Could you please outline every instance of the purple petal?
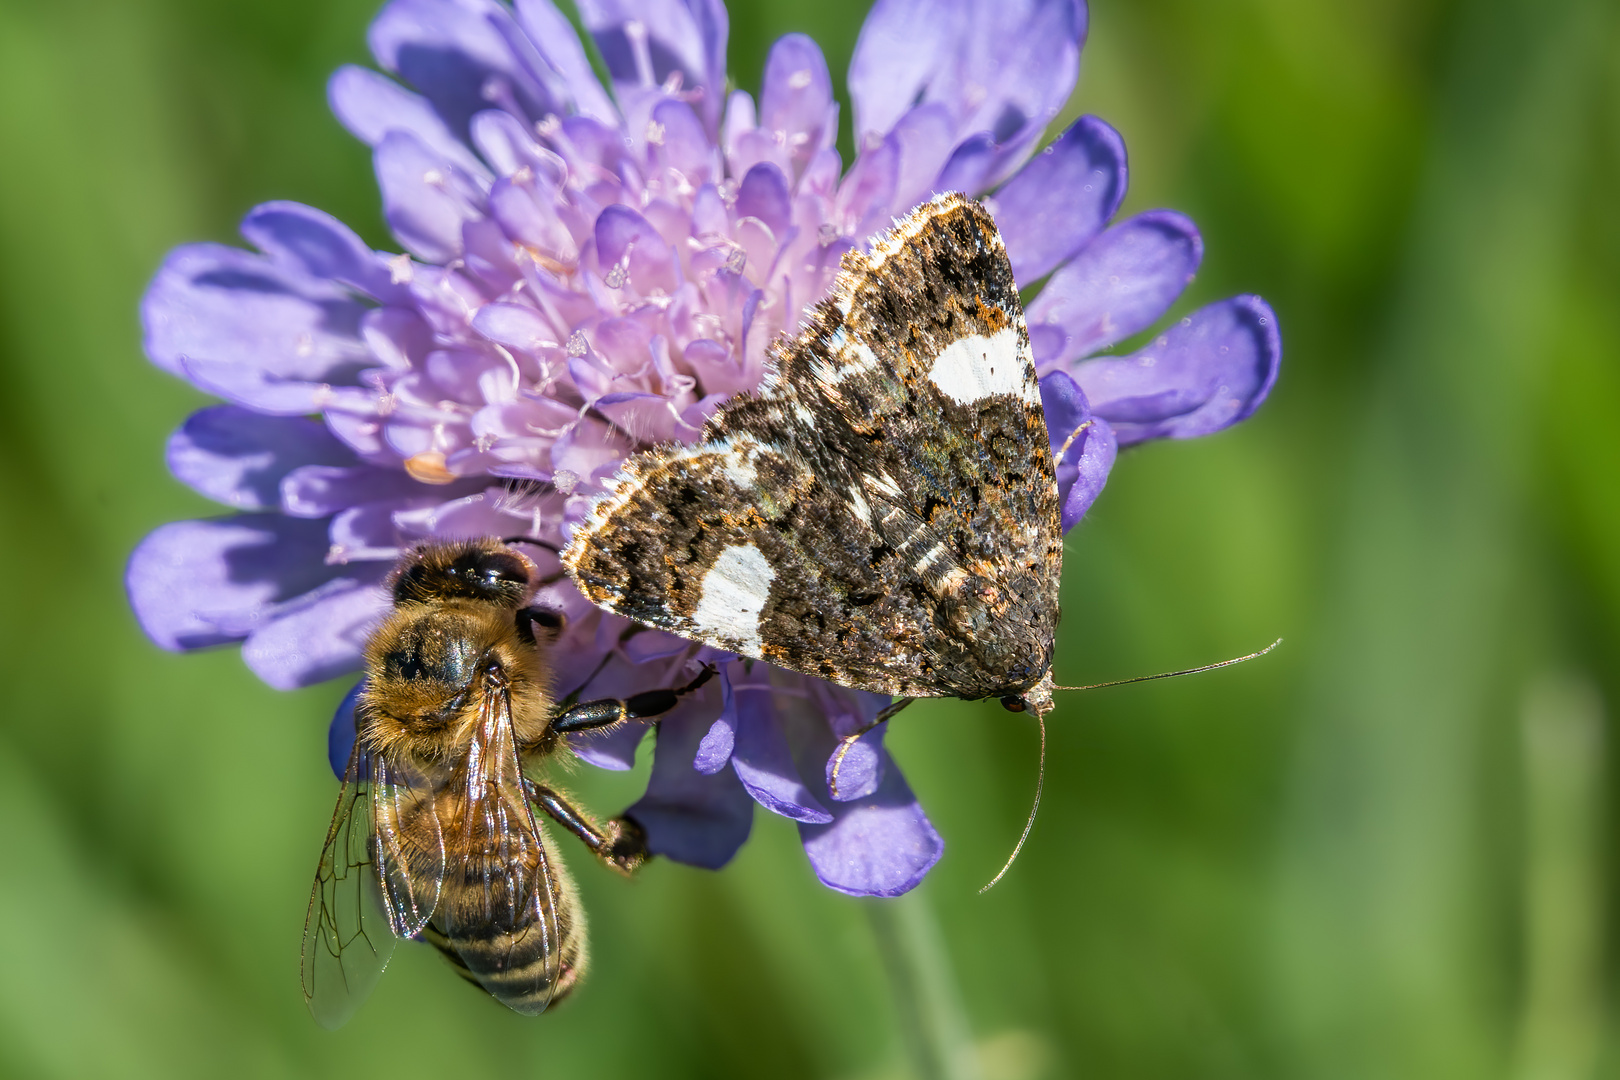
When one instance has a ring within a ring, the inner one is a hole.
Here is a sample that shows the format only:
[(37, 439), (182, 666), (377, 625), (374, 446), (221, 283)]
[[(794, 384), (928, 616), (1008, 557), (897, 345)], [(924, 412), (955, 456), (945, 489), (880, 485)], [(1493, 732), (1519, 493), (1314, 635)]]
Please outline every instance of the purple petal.
[(594, 402), (595, 409), (613, 422), (616, 427), (638, 443), (653, 444), (670, 441), (674, 436), (679, 419), (669, 399), (661, 395), (637, 393), (616, 393), (604, 395)]
[(1259, 296), (1243, 295), (1208, 306), (1183, 319), (1149, 345), (1127, 357), (1089, 360), (1074, 367), (1074, 376), (1091, 403), (1094, 412), (1110, 421), (1122, 446), (1157, 437), (1187, 438), (1212, 433), (1246, 418), (1265, 399), (1277, 377), (1282, 347), (1274, 313)]
[(599, 261), (604, 274), (610, 277), (621, 263), (625, 266), (629, 281), (645, 296), (659, 289), (666, 293), (673, 292), (678, 282), (670, 248), (654, 226), (638, 213), (626, 206), (615, 204), (604, 209), (597, 219), (595, 233)]
[(725, 81), (725, 49), (729, 22), (722, 0), (581, 0), (577, 6), (583, 22), (594, 38), (614, 84), (630, 86), (663, 86), (674, 72), (680, 72), (682, 89), (703, 89), (698, 108), (711, 132), (717, 127)]
[(1034, 282), (1080, 250), (1112, 218), (1127, 190), (1127, 166), (1124, 142), (1113, 128), (1093, 116), (1082, 116), (1054, 142), (1034, 157), (996, 193), (989, 205), (1008, 250), (1017, 281)]
[(691, 767), (698, 746), (710, 726), (721, 695), (713, 682), (688, 696), (659, 722), (652, 772), (645, 795), (625, 812), (647, 830), (651, 851), (680, 862), (711, 869), (723, 867), (747, 838), (752, 824), (754, 803), (733, 771), (726, 768), (707, 776)]
[(365, 309), (336, 284), (311, 279), (262, 255), (220, 245), (200, 244), (180, 247), (168, 256), (142, 301), (146, 352), (155, 364), (174, 374), (184, 374), (187, 360), (218, 361), (294, 379), (330, 383), (351, 382), (370, 361), (357, 329)]
[(263, 204), (251, 210), (241, 225), (242, 236), (283, 264), (294, 266), (310, 277), (331, 279), (345, 283), (377, 299), (405, 303), (409, 293), (392, 284), (386, 263), (351, 230), (332, 216), (298, 203), (281, 201)]
[(823, 823), (832, 821), (832, 816), (800, 779), (788, 742), (778, 723), (776, 695), (768, 682), (768, 668), (761, 665), (741, 677), (747, 682), (733, 683), (732, 690), (736, 701), (737, 729), (731, 764), (751, 796), (768, 810), (800, 822)]
[(824, 824), (803, 823), (799, 826), (806, 853), (819, 879), (831, 888), (855, 895), (895, 896), (912, 889), (943, 854), (943, 842), (914, 797), (900, 770), (878, 744), (883, 760), (870, 770), (882, 776), (874, 792), (842, 803), (831, 799), (823, 768), (836, 747), (838, 739), (820, 703), (812, 699), (782, 698), (782, 713), (792, 735), (802, 776), (816, 796), (826, 799), (834, 820)]
[(926, 0), (879, 0), (869, 13), (858, 40), (849, 73), (849, 87), (855, 111), (857, 145), (863, 144), (868, 133), (887, 133), (912, 104), (939, 103), (949, 109), (956, 138), (986, 130), (998, 145), (1021, 152), (1054, 117), (1068, 97), (1078, 72), (1079, 51), (1086, 32), (1086, 10), (1081, 0), (1009, 0), (1000, 4), (970, 3), (942, 5)]
[(827, 760), (824, 779), (830, 798), (838, 802), (848, 802), (874, 794), (884, 776), (887, 757), (883, 744), (887, 727), (884, 723), (858, 737), (843, 754), (841, 759), (836, 749)]
[(992, 173), (1001, 160), (989, 132), (981, 132), (968, 138), (956, 146), (932, 186), (932, 193), (959, 191), (973, 195), (989, 186)]
[(896, 214), (925, 201), (934, 191), (936, 179), (949, 163), (956, 134), (949, 111), (939, 104), (925, 104), (910, 110), (899, 120), (885, 139), (885, 144), (894, 144), (897, 160), (896, 187), (891, 204)]
[(324, 523), (289, 519), (275, 513), (168, 523), (148, 535), (134, 550), (127, 569), (126, 585), (132, 607), (145, 632), (161, 647), (181, 652), (237, 640), (245, 637), (282, 602), (313, 589), (339, 572), (323, 565), (328, 542)]
[(258, 412), (281, 416), (307, 415), (333, 409), (362, 414), (375, 413), (378, 396), (375, 391), (349, 386), (338, 386), (286, 377), (260, 367), (226, 360), (213, 360), (187, 357), (183, 360), (182, 371), (186, 378), (200, 389)]
[(389, 226), (396, 237), (413, 254), (424, 261), (443, 264), (461, 254), (463, 225), (480, 217), (475, 204), (479, 196), (470, 178), (410, 133), (391, 130), (377, 147), (374, 162)]
[(294, 517), (319, 518), (362, 504), (385, 501), (402, 501), (413, 497), (443, 500), (447, 493), (446, 488), (419, 483), (402, 470), (364, 465), (337, 466), (310, 464), (290, 471), (280, 482), (280, 499), (282, 512)]
[(669, 99), (659, 103), (653, 110), (653, 119), (662, 131), (660, 146), (661, 159), (683, 174), (691, 184), (700, 185), (719, 179), (719, 167), (715, 150), (696, 112), (684, 101)]
[(838, 804), (834, 821), (827, 825), (799, 824), (800, 834), (807, 855), (819, 879), (830, 888), (856, 896), (898, 896), (915, 887), (943, 854), (943, 841), (926, 816), (897, 767), (890, 763), (876, 792), (858, 800)]
[(383, 75), (365, 68), (349, 65), (338, 69), (328, 82), (328, 100), (333, 112), (346, 129), (369, 146), (375, 147), (392, 131), (408, 132), (443, 157), (476, 176), (485, 170), (482, 164), (449, 128), (427, 100), (403, 88)]
[(1040, 367), (1085, 356), (1153, 325), (1189, 284), (1202, 258), (1202, 244), (1195, 225), (1181, 214), (1161, 210), (1139, 214), (1105, 231), (1056, 272), (1026, 311), (1031, 325), (1053, 325), (1063, 332), (1066, 340), (1056, 356), (1036, 356)]
[(355, 710), (358, 698), (366, 686), (363, 679), (352, 687), (340, 702), (329, 725), (328, 738), (329, 763), (334, 774), (340, 780), (345, 779), (348, 765), (357, 737)]
[(974, 25), (971, 3), (940, 4), (925, 0), (878, 0), (869, 12), (858, 37), (847, 79), (854, 112), (854, 137), (858, 147), (869, 133), (886, 134), (912, 105), (926, 99), (931, 82), (953, 74), (962, 44)]
[(818, 151), (832, 143), (837, 133), (837, 106), (834, 100), (831, 78), (822, 52), (812, 39), (803, 34), (793, 33), (780, 38), (772, 47), (766, 62), (758, 111), (758, 126), (765, 131), (779, 133), (799, 168)]
[[(577, 756), (594, 766), (615, 771), (628, 771), (634, 767), (636, 750), (652, 724), (642, 721), (627, 721), (566, 736), (567, 743)], [(577, 693), (577, 700), (582, 703), (604, 699), (625, 699), (641, 691), (668, 686), (675, 682), (675, 677), (667, 675), (669, 664), (648, 665), (634, 664), (616, 652)]]
[(721, 688), (721, 711), (701, 740), (694, 755), (692, 767), (704, 775), (712, 775), (729, 763), (735, 747), (736, 733), (739, 724), (737, 698), (733, 690), (730, 674), (733, 665), (720, 666), (718, 682)]
[(1117, 442), (1113, 431), (1106, 421), (1091, 414), (1085, 395), (1071, 377), (1061, 371), (1052, 373), (1040, 380), (1042, 401), (1057, 473), (1062, 529), (1066, 532), (1076, 524), (1101, 492), (1117, 453)]
[(617, 123), (618, 114), (597, 78), (573, 27), (557, 8), (546, 0), (516, 0), (517, 18), (527, 37), (551, 69), (559, 75), (568, 89), (575, 111), (610, 124)]
[(277, 689), (297, 689), (359, 669), (364, 642), (391, 604), (381, 582), (391, 568), (388, 564), (361, 564), (344, 566), (345, 576), (328, 582), (279, 610), (275, 617), (253, 631), (242, 647), (243, 662), (269, 685)]
[(368, 44), (380, 65), (399, 76), (426, 96), (457, 138), (467, 139), (470, 118), (504, 95), (533, 120), (563, 110), (563, 103), (555, 100), (523, 69), (497, 24), (510, 21), (510, 12), (489, 0), (391, 0), (374, 19), (368, 33)]
[(766, 162), (762, 162), (751, 167), (739, 185), (735, 207), (739, 218), (754, 217), (765, 223), (780, 238), (790, 225), (792, 218), (791, 196), (787, 179), (776, 165)]
[(271, 417), (228, 405), (206, 408), (193, 414), (167, 443), (167, 463), (175, 477), (210, 498), (242, 510), (265, 510), (279, 505), (279, 485), (283, 476), (302, 465), (353, 465), (355, 455), (318, 422), (301, 417)]

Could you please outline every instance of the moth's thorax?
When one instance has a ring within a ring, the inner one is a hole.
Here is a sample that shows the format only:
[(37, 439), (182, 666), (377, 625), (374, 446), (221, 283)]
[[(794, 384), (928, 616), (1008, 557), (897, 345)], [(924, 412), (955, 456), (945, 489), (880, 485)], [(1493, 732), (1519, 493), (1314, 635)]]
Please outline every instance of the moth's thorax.
[(481, 684), (490, 665), (498, 665), (510, 693), (513, 728), (519, 746), (527, 748), (544, 742), (549, 713), (548, 676), (536, 647), (520, 639), (512, 610), (486, 603), (454, 600), (432, 605), (408, 605), (395, 610), (371, 638), (366, 649), (367, 683), (360, 702), (361, 738), (370, 749), (404, 760), (419, 762), (447, 761), (467, 752), (480, 719)]

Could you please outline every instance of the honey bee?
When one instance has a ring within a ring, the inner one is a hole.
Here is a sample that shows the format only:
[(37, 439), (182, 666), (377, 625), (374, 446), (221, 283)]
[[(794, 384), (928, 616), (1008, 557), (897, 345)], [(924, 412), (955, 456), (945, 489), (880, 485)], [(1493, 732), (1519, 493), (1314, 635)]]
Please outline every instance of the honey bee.
[(524, 768), (558, 750), (563, 734), (661, 714), (715, 673), (708, 667), (687, 686), (554, 708), (545, 649), (561, 625), (559, 616), (529, 603), (537, 585), (535, 564), (509, 541), (481, 540), (425, 543), (404, 558), (390, 579), (394, 608), (365, 646), (366, 681), (355, 708), (356, 738), (315, 879), (304, 931), (302, 982), (306, 1003), (323, 1027), (341, 1026), (377, 982), (399, 938), (427, 940), (466, 978), (520, 1014), (538, 1014), (575, 988), (587, 965), (585, 921), (567, 870), (546, 845), (535, 807), (580, 838), (608, 866), (629, 875), (648, 857), (644, 833), (628, 818), (599, 827), (557, 791), (525, 775)]

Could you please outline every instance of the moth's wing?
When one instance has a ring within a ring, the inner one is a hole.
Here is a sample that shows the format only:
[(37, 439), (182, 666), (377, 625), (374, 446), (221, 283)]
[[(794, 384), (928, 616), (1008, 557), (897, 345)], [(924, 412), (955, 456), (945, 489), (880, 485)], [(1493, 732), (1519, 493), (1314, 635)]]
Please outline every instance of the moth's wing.
[(569, 990), (582, 972), (584, 929), (569, 881), (549, 854), (527, 796), (512, 723), (510, 697), (503, 680), (481, 679), (479, 723), (463, 777), (465, 806), (448, 868), (456, 887), (447, 889), (435, 921), (466, 974), (501, 1002), (521, 1013), (536, 1014)]
[(986, 696), (1007, 680), (1005, 670), (985, 671), (971, 632), (950, 625), (951, 604), (974, 578), (998, 584), (1008, 610), (977, 634), (1012, 633), (1032, 668), (1043, 668), (1050, 654), (1061, 552), (1056, 483), (1033, 363), (1010, 263), (989, 214), (959, 196), (944, 196), (913, 213), (866, 255), (848, 255), (831, 297), (817, 306), (804, 332), (776, 349), (777, 373), (757, 397), (735, 398), (711, 420), (704, 445), (637, 455), (577, 533), (564, 557), (586, 596), (629, 617), (756, 658), (856, 687), (906, 696)]

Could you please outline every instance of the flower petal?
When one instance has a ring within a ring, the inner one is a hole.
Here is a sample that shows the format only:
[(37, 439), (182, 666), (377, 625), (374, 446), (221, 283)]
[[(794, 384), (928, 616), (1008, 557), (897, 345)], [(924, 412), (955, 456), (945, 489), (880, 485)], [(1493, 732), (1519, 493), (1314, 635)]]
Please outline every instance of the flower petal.
[(159, 646), (172, 651), (184, 651), (243, 639), (280, 604), (304, 593), (336, 575), (338, 571), (323, 565), (328, 543), (324, 523), (290, 519), (274, 513), (169, 523), (156, 529), (135, 548), (125, 578), (130, 602), (143, 629)]
[(758, 125), (763, 131), (774, 133), (789, 150), (797, 175), (818, 151), (832, 144), (837, 134), (837, 106), (826, 61), (814, 40), (801, 33), (790, 33), (777, 40), (771, 48), (766, 62), (758, 111)]
[(1063, 332), (1064, 342), (1056, 356), (1036, 356), (1041, 368), (1093, 353), (1152, 325), (1167, 310), (1191, 280), (1202, 258), (1202, 243), (1194, 223), (1179, 213), (1161, 210), (1139, 214), (1105, 231), (1056, 272), (1026, 311), (1031, 325), (1053, 325)]
[(504, 96), (534, 119), (563, 111), (564, 103), (553, 98), (524, 69), (496, 24), (509, 22), (511, 12), (490, 0), (393, 0), (380, 11), (368, 29), (368, 43), (379, 64), (422, 92), (458, 139), (468, 139), (470, 118)]
[(381, 583), (392, 567), (379, 563), (359, 563), (343, 567), (344, 576), (330, 581), (277, 611), (276, 616), (253, 631), (241, 649), (244, 662), (265, 682), (276, 689), (297, 689), (360, 669), (364, 644), (372, 629), (390, 607), (389, 598)]
[(281, 480), (280, 489), (281, 510), (292, 517), (321, 518), (358, 505), (386, 501), (403, 503), (412, 498), (442, 501), (453, 489), (421, 483), (401, 469), (359, 465), (337, 466), (310, 463), (292, 470)]
[(347, 64), (335, 71), (328, 84), (328, 102), (334, 114), (347, 130), (373, 149), (392, 131), (408, 132), (443, 157), (475, 175), (485, 171), (482, 163), (450, 129), (426, 99), (403, 88), (379, 72)]
[(1057, 114), (1073, 87), (1088, 20), (1083, 0), (1010, 0), (942, 5), (926, 0), (877, 0), (863, 25), (850, 67), (849, 88), (854, 106), (856, 145), (864, 145), (869, 133), (887, 133), (912, 104), (939, 102), (951, 112), (955, 140), (987, 130), (998, 145), (1008, 148), (1010, 165)]
[[(595, 766), (614, 771), (628, 771), (634, 767), (636, 750), (652, 724), (644, 721), (632, 720), (605, 727), (571, 734), (565, 737), (567, 743), (577, 756)], [(625, 699), (640, 691), (669, 685), (673, 680), (666, 675), (669, 664), (647, 665), (634, 664), (616, 652), (578, 692), (577, 700), (582, 703), (605, 699)]]
[[(892, 700), (886, 695), (838, 687), (819, 679), (803, 678), (802, 683), (807, 687), (833, 734), (841, 740), (867, 728), (842, 756), (837, 750), (827, 759), (824, 779), (830, 798), (845, 803), (874, 793), (883, 778), (888, 757), (883, 745), (887, 724), (867, 727)], [(834, 791), (834, 771), (838, 785)]]
[(703, 90), (698, 109), (710, 131), (716, 131), (725, 84), (725, 51), (729, 20), (722, 0), (580, 0), (577, 6), (582, 20), (592, 36), (616, 86), (633, 87), (661, 86), (678, 70), (683, 90)]
[(336, 709), (328, 730), (328, 754), (330, 766), (334, 774), (340, 781), (346, 778), (347, 768), (357, 737), (355, 710), (358, 698), (366, 686), (363, 679), (346, 693)]
[(669, 245), (647, 219), (626, 205), (614, 204), (604, 209), (596, 220), (595, 233), (599, 263), (611, 286), (614, 272), (622, 263), (629, 282), (644, 296), (658, 290), (672, 293), (679, 281)]
[(277, 201), (256, 206), (242, 222), (241, 233), (248, 241), (285, 265), (295, 266), (309, 277), (339, 281), (385, 302), (408, 303), (409, 294), (392, 283), (386, 261), (370, 249), (352, 230), (329, 214), (295, 202)]
[(854, 113), (855, 145), (862, 146), (868, 134), (886, 134), (913, 104), (928, 99), (932, 82), (948, 80), (955, 72), (964, 40), (974, 27), (973, 3), (937, 4), (928, 0), (877, 0), (862, 26), (853, 54), (847, 80)]
[(565, 16), (547, 0), (515, 0), (517, 18), (527, 37), (551, 69), (557, 73), (568, 89), (574, 111), (610, 124), (618, 121), (617, 111), (594, 73), (576, 32)]
[(751, 796), (768, 810), (800, 822), (827, 823), (833, 818), (822, 802), (813, 795), (800, 778), (787, 740), (779, 725), (775, 691), (766, 680), (768, 670), (762, 667), (743, 674), (741, 664), (734, 666), (732, 673), (741, 677), (732, 684), (737, 716), (737, 729), (731, 764)]
[(751, 831), (754, 803), (733, 771), (725, 768), (707, 776), (691, 767), (697, 748), (710, 726), (721, 695), (713, 682), (684, 698), (658, 725), (653, 766), (646, 793), (624, 813), (647, 830), (650, 849), (655, 853), (691, 865), (717, 870), (729, 861)]
[(304, 465), (353, 465), (355, 455), (321, 424), (303, 417), (271, 417), (226, 404), (199, 410), (169, 439), (166, 462), (174, 476), (204, 495), (241, 510), (274, 509), (279, 503), (279, 483), (289, 472)]
[[(751, 167), (741, 180), (738, 190), (735, 207), (738, 218), (753, 217), (765, 223), (777, 238), (781, 236), (791, 224), (792, 216), (791, 196), (787, 179), (775, 164), (762, 162)], [(758, 269), (762, 275), (767, 266)]]
[(1041, 396), (1057, 473), (1062, 530), (1066, 532), (1078, 522), (1103, 489), (1117, 453), (1117, 440), (1108, 422), (1091, 414), (1085, 395), (1066, 373), (1059, 371), (1040, 379)]
[(390, 230), (410, 252), (426, 262), (444, 264), (461, 254), (463, 225), (479, 219), (481, 196), (471, 178), (412, 134), (398, 130), (387, 132), (375, 151), (374, 164)]
[(1248, 417), (1267, 395), (1277, 376), (1282, 349), (1276, 319), (1269, 306), (1258, 296), (1242, 295), (1202, 308), (1178, 323), (1149, 345), (1126, 357), (1094, 359), (1072, 369), (1094, 412), (1110, 421), (1122, 446), (1157, 437), (1187, 438), (1212, 433)]
[(1127, 188), (1127, 163), (1124, 142), (1114, 129), (1096, 117), (1082, 115), (1063, 135), (1026, 163), (988, 202), (1003, 238), (1018, 282), (1035, 282), (1077, 252), (1100, 231), (1117, 210)]
[(297, 380), (331, 383), (353, 382), (361, 369), (371, 363), (357, 332), (365, 309), (336, 284), (309, 278), (262, 255), (220, 245), (200, 244), (179, 247), (166, 259), (141, 302), (147, 354), (155, 364), (174, 374), (184, 374), (187, 359), (223, 362)]

